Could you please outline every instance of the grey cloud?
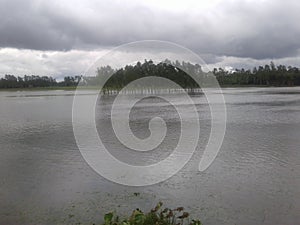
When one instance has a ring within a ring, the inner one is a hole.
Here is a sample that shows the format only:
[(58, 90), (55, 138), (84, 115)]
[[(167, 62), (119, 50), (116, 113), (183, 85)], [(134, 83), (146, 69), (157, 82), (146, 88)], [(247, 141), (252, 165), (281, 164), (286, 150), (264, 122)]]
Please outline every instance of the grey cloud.
[[(223, 1), (215, 8), (209, 11), (197, 11), (197, 6), (189, 11), (172, 12), (167, 10), (157, 9), (133, 2), (124, 3), (111, 1), (52, 1), (40, 1), (2, 0), (0, 10), (1, 17), (0, 26), (0, 47), (9, 47), (42, 50), (54, 50), (65, 51), (73, 49), (83, 49), (114, 46), (132, 41), (147, 39), (156, 39), (170, 41), (186, 46), (200, 54), (221, 56), (248, 57), (256, 59), (279, 58), (296, 55), (300, 46), (300, 27), (297, 23), (300, 19), (298, 11), (300, 7), (299, 1), (293, 0), (284, 1), (279, 0), (253, 1)], [(218, 57), (207, 57), (212, 62), (218, 62)]]
[(232, 40), (226, 45), (228, 49), (225, 48), (225, 52), (230, 52), (232, 56), (245, 57), (251, 57), (256, 59), (273, 58), (278, 58), (297, 55), (300, 44), (299, 40), (300, 36), (300, 28), (297, 22), (300, 18), (299, 10), (300, 6), (299, 1), (259, 1), (256, 3), (249, 1), (243, 1), (229, 7), (225, 8), (224, 13), (228, 15), (231, 20), (227, 21), (235, 25), (224, 26), (234, 30)]
[(23, 0), (15, 1), (9, 1), (1, 0), (0, 14), (2, 18), (0, 22), (0, 47), (9, 47), (30, 49), (45, 50), (68, 50), (72, 48), (74, 41), (63, 33), (62, 33), (51, 25), (51, 18), (41, 16), (37, 8), (37, 2), (31, 1), (21, 1)]

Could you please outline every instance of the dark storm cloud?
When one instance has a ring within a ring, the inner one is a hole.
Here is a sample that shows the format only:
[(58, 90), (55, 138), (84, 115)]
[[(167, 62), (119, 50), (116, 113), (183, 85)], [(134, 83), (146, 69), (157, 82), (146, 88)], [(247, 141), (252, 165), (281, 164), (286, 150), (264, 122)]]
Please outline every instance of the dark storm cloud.
[(1, 17), (0, 26), (0, 47), (8, 47), (41, 50), (56, 50), (63, 51), (74, 49), (115, 46), (123, 43), (145, 39), (155, 39), (171, 41), (187, 47), (199, 53), (210, 54), (210, 60), (214, 60), (213, 55), (243, 57), (250, 57), (255, 59), (278, 58), (296, 55), (300, 47), (300, 27), (298, 23), (300, 16), (299, 12), (300, 6), (299, 1), (293, 0), (284, 1), (280, 0), (234, 1), (222, 1), (215, 8), (205, 11), (197, 10), (197, 6), (189, 10), (175, 11), (148, 6), (137, 2), (107, 1), (32, 1), (0, 0), (0, 13)]
[(38, 9), (38, 3), (31, 1), (2, 0), (0, 10), (1, 19), (0, 22), (0, 47), (7, 47), (46, 50), (58, 50), (70, 49), (74, 44), (74, 40), (57, 28), (56, 24), (52, 23), (53, 18), (46, 17), (41, 15)]

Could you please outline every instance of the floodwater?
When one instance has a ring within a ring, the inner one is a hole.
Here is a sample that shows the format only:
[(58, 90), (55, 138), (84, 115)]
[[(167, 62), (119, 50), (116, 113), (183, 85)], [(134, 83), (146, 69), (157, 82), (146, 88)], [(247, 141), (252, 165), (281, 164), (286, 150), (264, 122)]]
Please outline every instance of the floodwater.
[[(135, 208), (147, 210), (154, 206), (158, 201), (162, 201), (166, 207), (182, 206), (191, 213), (191, 217), (200, 218), (204, 225), (229, 224), (282, 224), (291, 225), (300, 224), (300, 88), (227, 88), (223, 90), (227, 109), (227, 128), (223, 144), (217, 157), (211, 166), (204, 172), (198, 172), (198, 164), (208, 139), (210, 130), (210, 112), (204, 95), (192, 95), (199, 114), (201, 131), (198, 146), (192, 158), (182, 170), (166, 181), (146, 187), (132, 187), (120, 185), (107, 180), (99, 175), (86, 163), (77, 147), (72, 128), (72, 111), (73, 91), (0, 92), (0, 224), (84, 224), (101, 223), (104, 213), (113, 210), (123, 215), (128, 214)], [(149, 152), (139, 152), (128, 149), (118, 141), (113, 132), (110, 121), (110, 111), (115, 96), (103, 96), (97, 101), (96, 120), (99, 135), (105, 145), (115, 157), (130, 164), (143, 165), (155, 163), (167, 157), (177, 144), (180, 133), (180, 119), (174, 107), (160, 98), (147, 98), (137, 103), (130, 113), (130, 123), (133, 133), (141, 139), (149, 136), (148, 123), (151, 118), (159, 116), (165, 120), (168, 129), (166, 138), (158, 148)], [(172, 97), (177, 103), (177, 107), (191, 107), (181, 100), (180, 94)], [(81, 91), (86, 95), (94, 95), (96, 91)]]

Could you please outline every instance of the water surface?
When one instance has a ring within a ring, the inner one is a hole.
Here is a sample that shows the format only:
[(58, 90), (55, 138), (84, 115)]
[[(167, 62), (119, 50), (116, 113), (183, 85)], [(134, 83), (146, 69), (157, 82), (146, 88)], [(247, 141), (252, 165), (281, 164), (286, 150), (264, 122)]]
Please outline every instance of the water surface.
[[(196, 170), (208, 137), (210, 126), (210, 112), (204, 95), (196, 95), (192, 97), (200, 114), (201, 132), (198, 148), (191, 161), (176, 175), (164, 182), (148, 187), (126, 187), (111, 182), (103, 178), (91, 169), (83, 159), (76, 145), (72, 128), (72, 109), (73, 91), (0, 92), (0, 224), (74, 224), (78, 223), (89, 224), (101, 222), (104, 213), (113, 209), (122, 214), (128, 213), (135, 208), (148, 209), (154, 206), (157, 201), (162, 200), (166, 206), (184, 206), (195, 217), (199, 217), (205, 225), (226, 224), (281, 224), (294, 225), (300, 222), (300, 88), (226, 88), (224, 92), (228, 114), (227, 129), (223, 145), (217, 158), (207, 171), (201, 173)], [(143, 138), (149, 136), (148, 121), (154, 116), (160, 116), (165, 119), (168, 127), (167, 136), (161, 146), (153, 151), (139, 155), (119, 143), (112, 133), (110, 121), (110, 108), (113, 101), (112, 95), (100, 98), (97, 104), (97, 126), (100, 136), (113, 155), (126, 162), (141, 165), (154, 163), (168, 156), (173, 148), (179, 135), (180, 121), (175, 109), (162, 99), (148, 98), (138, 103), (132, 111), (130, 124), (133, 131), (138, 137)], [(181, 101), (180, 96), (174, 97), (180, 107), (191, 107)], [(83, 94), (95, 94), (95, 91), (84, 91)], [(134, 193), (141, 193), (137, 197)]]

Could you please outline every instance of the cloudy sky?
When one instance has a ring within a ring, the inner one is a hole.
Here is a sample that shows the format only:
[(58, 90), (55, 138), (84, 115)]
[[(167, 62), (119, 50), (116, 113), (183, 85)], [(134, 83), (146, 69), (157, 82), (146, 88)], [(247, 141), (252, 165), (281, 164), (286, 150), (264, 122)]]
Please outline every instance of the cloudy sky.
[(23, 75), (28, 74), (51, 75), (55, 77), (70, 75), (82, 74), (96, 59), (118, 45), (146, 39), (170, 41), (188, 48), (204, 57), (205, 61), (211, 66), (251, 67), (262, 64), (268, 63), (272, 60), (277, 64), (281, 63), (300, 67), (300, 0), (294, 0), (165, 0), (130, 0), (126, 1), (100, 0), (54, 0), (50, 1), (42, 0), (0, 0), (0, 76), (7, 74)]

